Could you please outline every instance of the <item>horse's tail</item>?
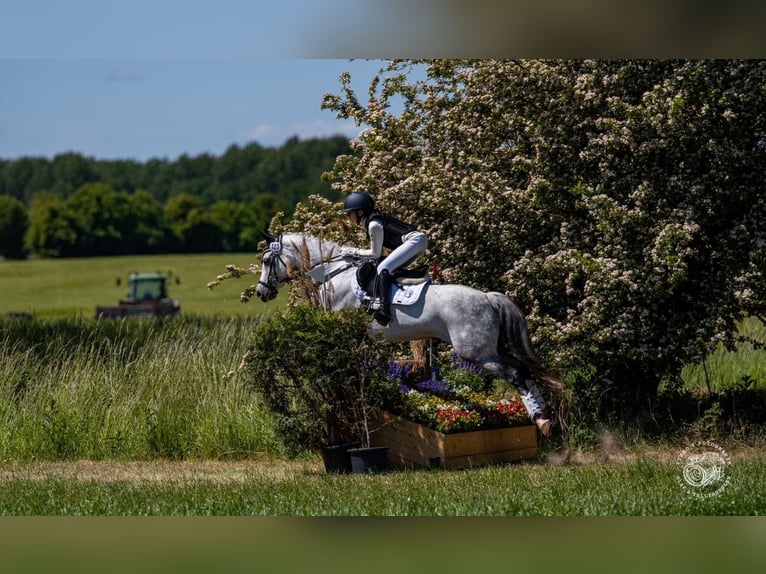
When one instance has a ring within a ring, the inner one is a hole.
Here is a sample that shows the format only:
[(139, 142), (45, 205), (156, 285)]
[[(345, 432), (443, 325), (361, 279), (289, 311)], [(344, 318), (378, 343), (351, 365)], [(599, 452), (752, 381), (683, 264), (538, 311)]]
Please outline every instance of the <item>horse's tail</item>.
[(493, 307), (498, 311), (500, 319), (500, 338), (498, 342), (499, 347), (504, 344), (531, 372), (548, 392), (551, 397), (559, 396), (564, 391), (564, 383), (551, 370), (543, 365), (536, 356), (529, 337), (527, 323), (524, 315), (515, 303), (507, 296), (498, 292), (491, 292), (486, 294)]

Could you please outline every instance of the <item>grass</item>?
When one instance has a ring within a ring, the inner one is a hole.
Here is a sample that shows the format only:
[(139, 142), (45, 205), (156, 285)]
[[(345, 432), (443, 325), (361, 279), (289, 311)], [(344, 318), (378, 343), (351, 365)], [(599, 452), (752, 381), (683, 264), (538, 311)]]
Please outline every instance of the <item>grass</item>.
[[(721, 345), (701, 363), (687, 366), (682, 371), (681, 376), (686, 387), (693, 390), (716, 392), (749, 384), (754, 388), (766, 389), (766, 349), (757, 349), (750, 343), (737, 343), (735, 351), (728, 351)], [(739, 329), (741, 335), (766, 344), (766, 326), (756, 318), (748, 318), (740, 323)]]
[[(208, 255), (13, 262), (0, 261), (0, 283), (3, 287), (2, 311), (32, 311), (38, 320), (0, 318), (0, 515), (322, 515), (449, 516), (740, 515), (766, 514), (766, 460), (760, 452), (740, 457), (738, 445), (732, 446), (731, 485), (715, 498), (698, 500), (679, 488), (680, 465), (664, 457), (638, 456), (611, 465), (594, 460), (576, 464), (528, 464), (453, 471), (394, 472), (370, 476), (327, 476), (313, 453), (295, 461), (286, 461), (267, 412), (244, 385), (237, 367), (265, 307), (257, 300), (243, 306), (237, 298), (249, 280), (228, 281), (211, 293), (205, 286), (231, 262), (244, 267), (252, 261), (250, 255)], [(130, 269), (171, 271), (181, 284), (171, 284), (171, 294), (181, 300), (184, 316), (179, 320), (93, 321), (90, 317), (96, 304), (110, 304), (125, 294), (114, 282)], [(762, 382), (763, 352), (741, 346), (736, 354), (707, 359), (708, 382), (724, 387), (747, 376)], [(742, 328), (755, 339), (766, 340), (761, 323), (747, 321)], [(707, 389), (692, 366), (684, 371), (688, 387)]]
[(234, 466), (185, 463), (133, 466), (128, 473), (112, 470), (106, 480), (95, 467), (92, 463), (81, 463), (80, 470), (61, 472), (61, 467), (27, 465), (6, 470), (0, 478), (0, 513), (16, 515), (139, 515), (394, 516), (616, 516), (757, 515), (766, 514), (766, 459), (761, 453), (735, 459), (729, 468), (730, 482), (721, 493), (703, 500), (691, 495), (680, 486), (681, 465), (666, 459), (639, 456), (631, 461), (608, 464), (597, 462), (565, 465), (525, 464), (487, 467), (460, 471), (402, 471), (371, 475), (326, 475), (317, 462), (240, 463)]
[(179, 320), (94, 321), (89, 319), (0, 320), (0, 515), (147, 515), (450, 516), (759, 515), (766, 513), (766, 459), (760, 451), (739, 457), (739, 446), (732, 447), (731, 484), (714, 498), (700, 500), (686, 493), (679, 484), (682, 468), (667, 457), (638, 456), (609, 465), (597, 460), (571, 464), (527, 464), (452, 471), (406, 471), (367, 476), (333, 476), (325, 474), (315, 453), (305, 453), (300, 460), (286, 461), (269, 414), (245, 386), (237, 367), (259, 318), (185, 317)]
[(227, 254), (130, 256), (90, 258), (53, 259), (18, 261), (0, 260), (0, 284), (3, 296), (0, 300), (0, 314), (11, 312), (31, 313), (38, 317), (93, 317), (96, 305), (116, 305), (119, 299), (127, 296), (127, 276), (130, 271), (147, 272), (160, 271), (169, 274), (169, 295), (180, 301), (182, 313), (192, 315), (258, 316), (284, 300), (285, 294), (267, 306), (255, 297), (247, 305), (239, 302), (239, 294), (245, 287), (258, 281), (254, 275), (237, 280), (226, 281), (214, 290), (207, 290), (207, 283), (225, 271), (225, 266), (231, 263), (243, 268), (259, 261), (259, 256), (247, 253)]
[(279, 453), (281, 449), (272, 429), (267, 411), (239, 380), (238, 368), (257, 318), (191, 318), (159, 320), (95, 321), (88, 319), (0, 320), (0, 460), (141, 458), (240, 457)]

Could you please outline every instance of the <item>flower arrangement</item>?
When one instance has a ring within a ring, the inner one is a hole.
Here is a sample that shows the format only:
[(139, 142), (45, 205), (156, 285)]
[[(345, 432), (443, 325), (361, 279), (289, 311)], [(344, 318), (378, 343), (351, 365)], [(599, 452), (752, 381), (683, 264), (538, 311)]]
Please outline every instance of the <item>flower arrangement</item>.
[(416, 383), (401, 382), (407, 371), (393, 362), (389, 368), (390, 379), (399, 385), (389, 398), (386, 408), (403, 417), (445, 434), (519, 426), (529, 424), (529, 417), (522, 403), (518, 398), (501, 389), (491, 387), (484, 379), (483, 374), (475, 366), (459, 362), (453, 356), (453, 368), (445, 374), (445, 380), (427, 380)]
[(442, 433), (450, 433), (518, 426), (530, 423), (528, 416), (520, 400), (494, 396), (492, 393), (474, 390), (466, 386), (456, 387), (447, 382), (428, 380), (410, 386), (402, 384), (399, 389), (403, 399), (398, 414)]

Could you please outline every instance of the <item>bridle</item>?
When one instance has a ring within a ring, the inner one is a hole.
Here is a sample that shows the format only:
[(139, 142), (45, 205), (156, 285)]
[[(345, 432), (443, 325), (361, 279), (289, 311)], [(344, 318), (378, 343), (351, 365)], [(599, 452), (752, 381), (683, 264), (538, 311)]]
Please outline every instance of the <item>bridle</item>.
[[(258, 284), (264, 287), (266, 291), (265, 296), (267, 300), (272, 300), (277, 296), (279, 288), (291, 280), (287, 264), (282, 257), (284, 246), (281, 234), (275, 237), (270, 235), (266, 236), (269, 241), (263, 250), (263, 260), (265, 260), (267, 255), (270, 255), (267, 263), (264, 263), (261, 279)], [(324, 268), (321, 264), (317, 266), (322, 268), (322, 279), (314, 278), (319, 281), (323, 282), (334, 277), (349, 268), (358, 266), (359, 261), (349, 262), (345, 265), (328, 272), (324, 270)], [(284, 279), (280, 279), (277, 273), (277, 268), (279, 262), (286, 269), (286, 274)], [(330, 261), (336, 261), (345, 258), (339, 255), (331, 258)]]
[[(288, 277), (282, 280), (280, 280), (276, 272), (278, 263), (281, 263), (287, 271), (287, 266), (285, 262), (282, 258), (283, 245), (282, 240), (282, 235), (279, 235), (266, 245), (263, 251), (263, 260), (267, 255), (271, 255), (266, 266), (263, 267), (267, 271), (266, 275), (262, 274), (262, 278), (259, 282), (260, 285), (266, 288), (266, 296), (269, 301), (277, 296), (279, 288), (288, 281)], [(266, 278), (265, 282), (263, 277)]]

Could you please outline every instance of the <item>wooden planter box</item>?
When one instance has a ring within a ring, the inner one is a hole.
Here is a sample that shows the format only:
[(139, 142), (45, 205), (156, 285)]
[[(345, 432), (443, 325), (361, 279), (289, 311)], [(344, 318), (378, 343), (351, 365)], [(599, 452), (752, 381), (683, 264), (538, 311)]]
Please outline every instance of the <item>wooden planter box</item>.
[(537, 436), (536, 427), (531, 424), (526, 426), (448, 434), (442, 433), (384, 411), (380, 416), (377, 427), (371, 435), (371, 445), (388, 447), (388, 462), (395, 466), (408, 468), (417, 467), (443, 467), (448, 469), (469, 467), (504, 462), (516, 462), (526, 459), (534, 458), (537, 454)]

